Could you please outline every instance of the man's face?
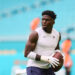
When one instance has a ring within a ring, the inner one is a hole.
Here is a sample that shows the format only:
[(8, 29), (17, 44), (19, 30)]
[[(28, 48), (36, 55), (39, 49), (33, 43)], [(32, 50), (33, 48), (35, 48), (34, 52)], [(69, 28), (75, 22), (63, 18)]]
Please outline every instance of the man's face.
[(47, 31), (47, 29), (51, 30), (53, 26), (54, 22), (53, 18), (51, 18), (51, 17), (47, 15), (43, 15), (42, 18), (42, 27), (45, 31), (46, 28)]

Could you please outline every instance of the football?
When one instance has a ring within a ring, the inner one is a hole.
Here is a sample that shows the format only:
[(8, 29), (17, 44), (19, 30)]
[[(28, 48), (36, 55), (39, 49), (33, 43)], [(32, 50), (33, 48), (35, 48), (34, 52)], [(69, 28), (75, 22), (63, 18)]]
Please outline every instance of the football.
[(53, 56), (54, 57), (58, 59), (59, 59), (59, 65), (57, 67), (56, 65), (54, 69), (52, 66), (53, 71), (56, 72), (60, 70), (63, 65), (64, 61), (63, 56), (60, 52), (56, 52)]

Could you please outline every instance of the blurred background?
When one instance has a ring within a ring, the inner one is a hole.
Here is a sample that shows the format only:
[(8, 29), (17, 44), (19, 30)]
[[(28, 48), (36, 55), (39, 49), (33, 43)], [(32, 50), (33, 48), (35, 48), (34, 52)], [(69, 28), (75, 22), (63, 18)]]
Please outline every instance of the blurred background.
[[(41, 24), (41, 17), (42, 17), (41, 15), (42, 11), (47, 10), (51, 10), (55, 12), (57, 16), (57, 19), (56, 17), (54, 28), (56, 28), (61, 34), (61, 38), (62, 36), (60, 43), (60, 49), (62, 44), (62, 43), (65, 39), (69, 37), (71, 39), (72, 43), (72, 45), (70, 51), (70, 55), (72, 60), (71, 75), (75, 75), (75, 59), (74, 61), (75, 55), (75, 0), (0, 0), (0, 75), (17, 75), (19, 71), (22, 75), (24, 75), (21, 73), (25, 72), (26, 64), (26, 63), (28, 59), (24, 57), (24, 50), (25, 46), (28, 36), (32, 30), (32, 24), (39, 24), (36, 26), (40, 26)], [(35, 20), (39, 22), (35, 23)], [(39, 20), (39, 21), (37, 20), (38, 18)], [(63, 69), (64, 71), (64, 66)], [(62, 72), (63, 74), (63, 71)]]

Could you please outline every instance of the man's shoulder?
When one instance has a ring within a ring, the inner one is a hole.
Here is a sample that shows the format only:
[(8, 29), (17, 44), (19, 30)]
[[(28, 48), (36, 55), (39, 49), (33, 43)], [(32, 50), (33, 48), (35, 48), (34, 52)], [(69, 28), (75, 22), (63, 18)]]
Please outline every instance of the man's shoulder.
[(36, 41), (38, 38), (38, 33), (35, 31), (34, 31), (30, 33), (29, 38), (30, 41)]
[(58, 31), (54, 28), (53, 29), (54, 34), (57, 34), (55, 35), (60, 36), (60, 32)]

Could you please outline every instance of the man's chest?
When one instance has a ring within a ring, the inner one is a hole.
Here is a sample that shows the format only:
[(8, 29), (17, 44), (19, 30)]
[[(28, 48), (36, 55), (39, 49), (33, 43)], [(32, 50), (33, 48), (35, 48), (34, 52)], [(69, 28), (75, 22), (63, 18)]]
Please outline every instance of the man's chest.
[(56, 47), (56, 46), (58, 42), (58, 37), (56, 35), (50, 34), (52, 35), (48, 35), (42, 34), (44, 35), (40, 35), (38, 40), (38, 44), (41, 46), (46, 47)]

